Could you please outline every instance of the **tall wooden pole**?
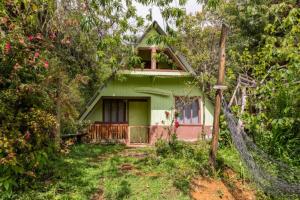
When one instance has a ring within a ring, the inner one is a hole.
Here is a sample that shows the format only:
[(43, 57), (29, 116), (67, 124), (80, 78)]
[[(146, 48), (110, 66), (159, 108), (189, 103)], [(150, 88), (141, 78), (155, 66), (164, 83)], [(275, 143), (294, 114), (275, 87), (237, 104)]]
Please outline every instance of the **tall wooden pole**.
[(223, 83), (224, 85), (225, 67), (225, 43), (228, 29), (226, 25), (222, 24), (221, 36), (220, 41), (220, 48), (219, 63), (218, 78), (217, 85), (214, 87), (217, 89), (216, 94), (215, 100), (214, 117), (213, 125), (212, 138), (211, 148), (210, 155), (210, 163), (214, 170), (216, 167), (216, 158), (218, 145), (219, 133), (219, 119), (220, 115), (221, 107), (222, 89), (224, 89)]

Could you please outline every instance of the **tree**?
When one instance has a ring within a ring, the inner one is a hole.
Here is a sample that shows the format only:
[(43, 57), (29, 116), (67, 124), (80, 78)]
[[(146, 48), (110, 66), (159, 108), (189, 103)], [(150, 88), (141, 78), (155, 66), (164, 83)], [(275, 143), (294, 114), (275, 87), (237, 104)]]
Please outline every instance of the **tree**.
[[(247, 89), (248, 97), (248, 102), (244, 113), (241, 117), (244, 121), (246, 131), (253, 136), (260, 147), (270, 154), (287, 162), (294, 165), (299, 161), (299, 158), (296, 146), (299, 145), (299, 113), (299, 94), (299, 86), (296, 74), (299, 74), (299, 46), (297, 41), (299, 40), (299, 14), (300, 10), (298, 1), (279, 1), (266, 0), (262, 1), (218, 1), (215, 7), (206, 8), (208, 12), (216, 18), (221, 19), (230, 26), (230, 32), (228, 40), (228, 66), (226, 74), (227, 76), (226, 80), (229, 88), (235, 87), (236, 78), (240, 72), (255, 79), (258, 84), (256, 88)], [(231, 93), (224, 94), (229, 99)]]

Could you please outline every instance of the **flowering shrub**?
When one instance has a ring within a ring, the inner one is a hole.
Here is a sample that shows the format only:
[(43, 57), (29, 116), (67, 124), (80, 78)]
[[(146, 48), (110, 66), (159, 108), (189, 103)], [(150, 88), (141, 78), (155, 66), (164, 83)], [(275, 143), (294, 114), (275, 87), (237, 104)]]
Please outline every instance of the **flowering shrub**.
[[(57, 130), (57, 82), (58, 60), (60, 59), (57, 55), (56, 42), (54, 37), (50, 38), (49, 35), (50, 30), (44, 29), (40, 29), (42, 21), (38, 18), (37, 13), (43, 13), (45, 8), (38, 10), (30, 10), (34, 4), (28, 5), (22, 1), (14, 3), (13, 1), (0, 1), (0, 199), (10, 199), (14, 189), (28, 187), (28, 183), (39, 176), (42, 168), (46, 166), (47, 161), (56, 154), (59, 145), (55, 145), (54, 137)], [(69, 112), (63, 107), (63, 117), (77, 116), (75, 111)], [(26, 13), (23, 6), (28, 6)], [(72, 108), (68, 99), (68, 107)]]

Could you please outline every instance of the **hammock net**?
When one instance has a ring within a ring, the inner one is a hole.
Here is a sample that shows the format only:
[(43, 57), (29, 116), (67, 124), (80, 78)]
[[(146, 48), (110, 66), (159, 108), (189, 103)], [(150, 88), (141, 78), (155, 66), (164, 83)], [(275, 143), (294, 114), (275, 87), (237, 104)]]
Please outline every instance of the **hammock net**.
[(245, 132), (243, 128), (241, 128), (240, 122), (234, 115), (228, 107), (226, 102), (223, 99), (222, 103), (223, 107), (223, 111), (230, 131), (232, 140), (243, 161), (248, 169), (253, 180), (265, 193), (272, 195), (278, 196), (283, 194), (288, 195), (300, 197), (300, 168), (292, 167), (280, 161), (273, 158), (265, 152), (259, 148)]

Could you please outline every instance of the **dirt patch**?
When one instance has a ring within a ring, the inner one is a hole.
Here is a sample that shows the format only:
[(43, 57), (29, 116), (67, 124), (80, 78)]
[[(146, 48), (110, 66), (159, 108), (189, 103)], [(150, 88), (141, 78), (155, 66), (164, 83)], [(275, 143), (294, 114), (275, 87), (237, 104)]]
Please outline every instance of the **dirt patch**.
[(127, 163), (123, 164), (120, 166), (119, 165), (119, 170), (122, 170), (120, 171), (125, 172), (130, 171), (134, 169), (134, 166), (130, 164), (125, 164)]
[(235, 172), (230, 169), (226, 169), (223, 173), (223, 180), (218, 180), (207, 178), (200, 177), (193, 180), (191, 186), (191, 197), (196, 200), (221, 200), (219, 199), (228, 200), (256, 200), (256, 194), (255, 190), (250, 188), (249, 184), (245, 181), (240, 180)]
[(241, 180), (238, 178), (236, 173), (229, 168), (225, 170), (224, 169), (223, 175), (224, 177), (223, 181), (232, 194), (235, 198), (237, 200), (255, 200), (256, 198), (256, 194), (255, 190), (250, 188), (249, 183), (246, 181)]
[(230, 192), (223, 182), (220, 180), (216, 180), (208, 178), (204, 178), (200, 177), (202, 178), (197, 178), (192, 181), (191, 188), (191, 197), (196, 200), (221, 200), (219, 199), (228, 200), (233, 200), (235, 199)]

